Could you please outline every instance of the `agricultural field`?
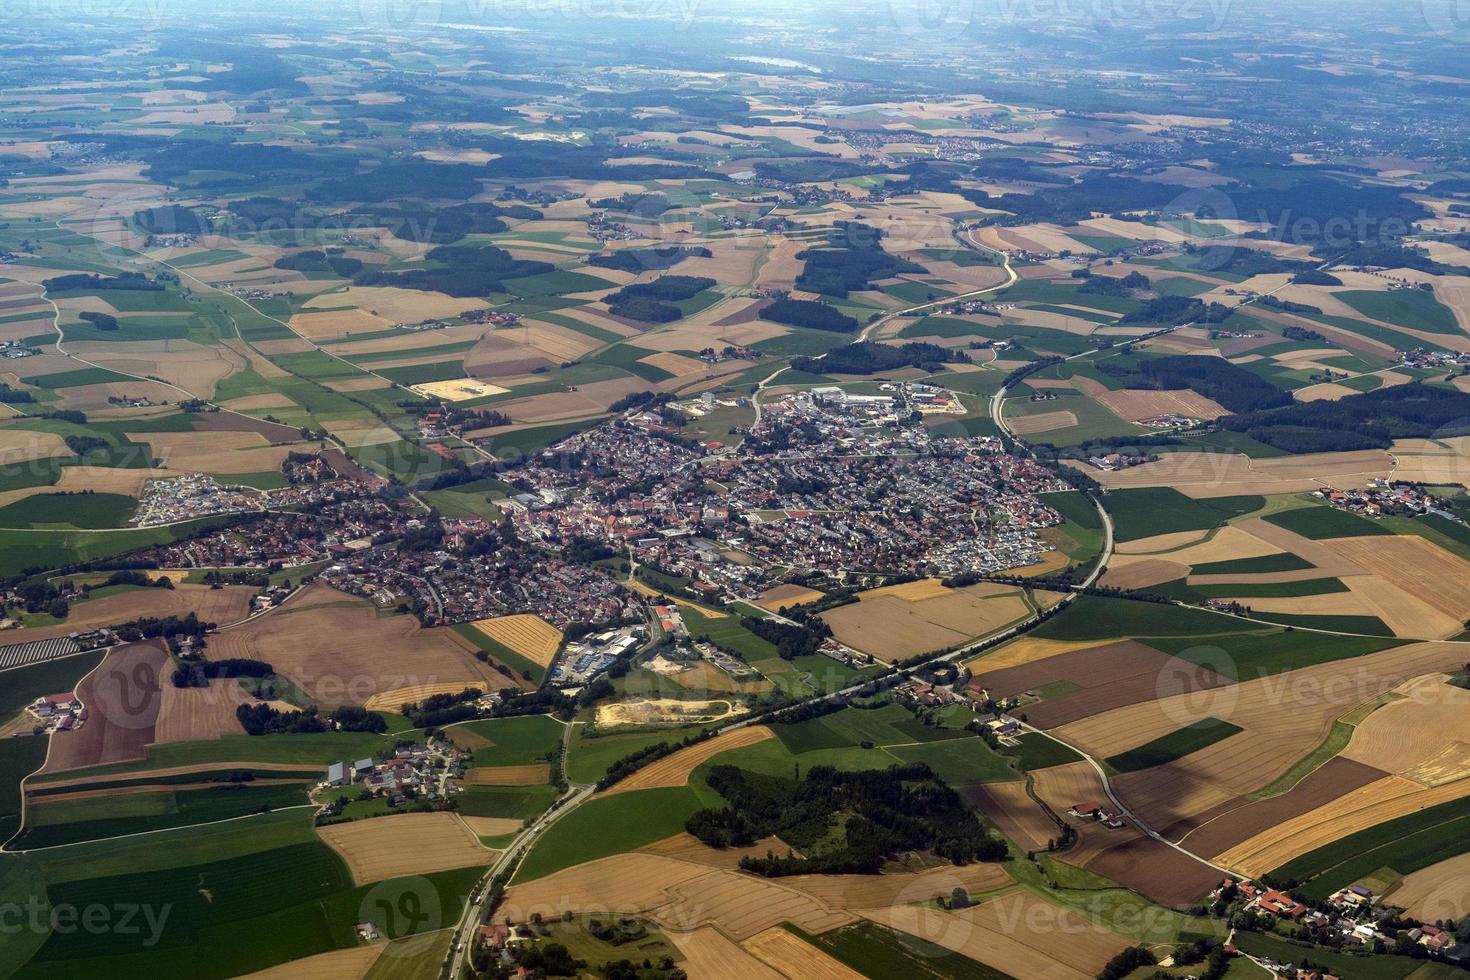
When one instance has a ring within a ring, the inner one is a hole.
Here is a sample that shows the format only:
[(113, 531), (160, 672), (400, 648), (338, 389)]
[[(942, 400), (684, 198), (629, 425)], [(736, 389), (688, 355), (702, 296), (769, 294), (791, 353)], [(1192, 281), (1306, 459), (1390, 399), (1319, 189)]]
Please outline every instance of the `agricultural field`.
[[(0, 910), (37, 909), (47, 927), (0, 932), (0, 977), (428, 979), (513, 975), (772, 979), (1266, 976), (1248, 957), (1203, 958), (1215, 942), (1350, 979), (1445, 980), (1447, 964), (1409, 956), (1412, 921), (1448, 923), (1470, 945), (1470, 210), (1463, 38), (1429, 6), (1415, 19), (1381, 5), (1267, 5), (1224, 26), (1186, 9), (1169, 24), (1060, 9), (1042, 30), (1003, 30), (965, 13), (754, 1), (728, 10), (621, 9), (616, 17), (549, 18), (532, 11), (301, 11), (229, 4), (140, 23), (128, 4), (0, 19), (0, 779)], [(1311, 930), (1254, 916), (1245, 890), (1207, 898), (1227, 873), (1316, 902), (1352, 884), (1372, 890), (1383, 946), (1312, 942)], [(137, 909), (140, 928), (65, 928), (68, 913)], [(1136, 946), (1161, 959), (1199, 942), (1191, 962), (1120, 965)], [(328, 766), (386, 763), (342, 782)]]

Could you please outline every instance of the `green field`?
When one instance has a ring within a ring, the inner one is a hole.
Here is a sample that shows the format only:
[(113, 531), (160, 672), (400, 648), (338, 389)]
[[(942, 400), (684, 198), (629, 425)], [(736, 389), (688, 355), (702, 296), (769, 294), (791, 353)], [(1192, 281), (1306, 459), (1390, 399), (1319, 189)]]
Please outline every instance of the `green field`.
[(1190, 567), (1193, 575), (1235, 574), (1242, 575), (1304, 570), (1315, 566), (1295, 554), (1285, 552), (1272, 555), (1204, 563)]
[(225, 735), (213, 740), (149, 745), (145, 760), (96, 766), (37, 778), (38, 783), (56, 779), (124, 773), (142, 773), (154, 769), (196, 764), (252, 762), (267, 768), (270, 764), (320, 764), (324, 770), (331, 762), (363, 758), (392, 748), (393, 738), (370, 733), (325, 732), (255, 736), (243, 735)]
[(281, 962), (354, 945), (353, 923), (372, 920), (390, 939), (438, 928), (454, 915), (481, 869), (472, 868), (355, 887), (343, 861), (323, 843), (289, 844), (266, 851), (155, 870), (139, 870), (60, 883), (48, 880), (46, 896), (52, 907), (123, 909), (140, 907), (154, 919), (140, 918), (139, 929), (55, 931), (17, 976), (95, 975), (152, 980), (160, 975), (223, 978), (262, 969)]
[(508, 787), (471, 785), (465, 787), (464, 792), (455, 798), (458, 804), (458, 812), (466, 816), (504, 818), (524, 820), (535, 817), (547, 810), (561, 794), (551, 785)]
[(1020, 735), (1017, 747), (1004, 749), (1005, 753), (1015, 759), (1017, 768), (1024, 771), (1062, 765), (1082, 760), (1082, 756), (1074, 750), (1041, 733), (1033, 732)]
[(1115, 520), (1115, 539), (1121, 543), (1169, 533), (1214, 528), (1233, 518), (1258, 510), (1265, 505), (1265, 498), (1254, 495), (1200, 499), (1191, 498), (1170, 487), (1112, 490), (1104, 497), (1104, 505)]
[(1384, 822), (1301, 855), (1271, 871), (1271, 879), (1282, 882), (1300, 882), (1302, 893), (1318, 901), (1381, 868), (1390, 868), (1403, 876), (1465, 852), (1470, 846), (1470, 815), (1463, 800), (1444, 803)]
[(864, 921), (818, 935), (809, 934), (790, 924), (784, 926), (799, 937), (864, 976), (878, 978), (934, 978), (938, 980), (1010, 980), (1010, 975), (909, 934)]
[(1460, 328), (1452, 310), (1443, 304), (1429, 291), (1417, 289), (1399, 289), (1388, 291), (1348, 290), (1335, 293), (1334, 297), (1341, 300), (1367, 317), (1407, 328), (1442, 334), (1460, 334)]
[(1240, 727), (1218, 719), (1206, 718), (1192, 725), (1182, 728), (1130, 750), (1110, 757), (1104, 761), (1117, 772), (1134, 772), (1169, 763), (1243, 731)]
[(1265, 515), (1264, 520), (1309, 539), (1316, 540), (1373, 535), (1387, 535), (1393, 533), (1379, 523), (1327, 505), (1317, 505)]
[(660, 742), (678, 741), (697, 729), (673, 728), (652, 732), (600, 735), (596, 737), (584, 737), (587, 725), (578, 725), (569, 747), (567, 765), (569, 781), (580, 784), (589, 784), (598, 781), (613, 763), (639, 750)]
[(124, 526), (137, 507), (137, 499), (122, 494), (102, 493), (64, 494), (36, 494), (0, 508), (0, 528), (94, 529), (117, 528)]
[(490, 741), (493, 745), (473, 749), (473, 767), (482, 767), (524, 765), (548, 760), (555, 761), (564, 731), (564, 725), (548, 715), (525, 716), (467, 722), (452, 726), (447, 730), (451, 736), (459, 732), (471, 732)]
[(214, 788), (112, 795), (29, 805), (26, 827), (14, 842), (15, 848), (41, 848), (212, 822), (271, 810), (307, 805), (306, 782), (264, 786), (244, 784), (224, 785)]
[(1009, 758), (994, 751), (979, 737), (972, 736), (937, 742), (930, 742), (917, 745), (891, 746), (884, 750), (906, 763), (922, 763), (928, 765), (938, 777), (953, 786), (990, 782), (1014, 781), (1019, 777)]
[(1323, 663), (1360, 656), (1401, 645), (1407, 641), (1385, 638), (1342, 636), (1285, 629), (1260, 629), (1259, 624), (1246, 624), (1255, 627), (1255, 632), (1210, 636), (1185, 635), (1147, 639), (1148, 645), (1238, 680), (1249, 680)]
[(1270, 933), (1242, 931), (1235, 932), (1234, 942), (1242, 950), (1252, 955), (1272, 958), (1282, 962), (1297, 963), (1308, 960), (1347, 980), (1402, 980), (1421, 967), (1424, 961), (1402, 956), (1357, 954), (1294, 942)]
[(1078, 597), (1068, 608), (1031, 631), (1030, 636), (1059, 640), (1108, 639), (1120, 637), (1170, 637), (1179, 636), (1200, 637), (1261, 630), (1259, 624), (1205, 611), (1164, 604), (1083, 595)]
[(974, 738), (971, 734), (959, 728), (935, 728), (923, 725), (906, 709), (894, 703), (875, 708), (847, 707), (838, 712), (794, 724), (780, 723), (769, 726), (777, 737), (792, 753), (798, 754), (818, 749), (860, 746), (864, 741), (877, 746), (904, 745), (910, 743)]
[(562, 817), (541, 836), (521, 865), (515, 877), (516, 882), (534, 880), (559, 870), (599, 858), (634, 850), (683, 831), (685, 821), (700, 808), (700, 800), (688, 786), (626, 792), (591, 800)]

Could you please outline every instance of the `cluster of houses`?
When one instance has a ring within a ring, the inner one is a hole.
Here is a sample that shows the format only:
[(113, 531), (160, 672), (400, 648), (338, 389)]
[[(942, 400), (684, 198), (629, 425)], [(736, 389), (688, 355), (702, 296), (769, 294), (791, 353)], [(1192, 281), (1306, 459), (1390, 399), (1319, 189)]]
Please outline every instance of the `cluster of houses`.
[(1167, 413), (1138, 420), (1138, 424), (1155, 429), (1177, 429), (1190, 427), (1198, 424), (1199, 420), (1194, 418), (1172, 413)]
[(1070, 815), (1082, 819), (1090, 819), (1111, 829), (1120, 829), (1126, 826), (1122, 818), (1099, 804), (1089, 802), (1075, 803), (1068, 811)]
[(47, 733), (73, 730), (82, 727), (87, 719), (87, 709), (74, 693), (69, 693), (49, 695), (38, 698), (27, 707), (27, 711)]
[[(1211, 894), (1212, 899), (1243, 900), (1245, 909), (1316, 930), (1337, 929), (1345, 945), (1370, 946), (1377, 942), (1393, 946), (1403, 938), (1431, 952), (1453, 960), (1462, 960), (1470, 950), (1462, 947), (1451, 932), (1436, 925), (1420, 925), (1400, 932), (1380, 924), (1382, 908), (1371, 889), (1362, 885), (1351, 885), (1338, 890), (1326, 899), (1326, 911), (1311, 908), (1277, 889), (1255, 885), (1252, 881), (1227, 878)], [(1287, 968), (1287, 964), (1273, 964), (1267, 961), (1267, 966)], [(1324, 973), (1320, 980), (1336, 980)], [(1298, 972), (1298, 980), (1305, 975)]]
[(1456, 523), (1461, 523), (1459, 516), (1442, 507), (1437, 498), (1417, 486), (1375, 478), (1365, 488), (1341, 490), (1328, 487), (1315, 491), (1315, 495), (1335, 507), (1370, 517), (1377, 517), (1385, 514), (1410, 515), (1433, 514)]
[(1115, 452), (1102, 455), (1093, 455), (1088, 458), (1089, 464), (1097, 469), (1105, 471), (1115, 471), (1125, 469), (1156, 460), (1157, 456), (1124, 454)]
[[(357, 784), (376, 797), (386, 797), (390, 805), (398, 805), (412, 799), (424, 798), (431, 803), (440, 802), (461, 791), (461, 781), (464, 775), (464, 754), (448, 740), (436, 740), (427, 744), (418, 744), (400, 747), (384, 760), (366, 758), (351, 762), (337, 762), (330, 765), (320, 785), (324, 789), (344, 788)], [(335, 802), (324, 806), (323, 813), (335, 807)]]

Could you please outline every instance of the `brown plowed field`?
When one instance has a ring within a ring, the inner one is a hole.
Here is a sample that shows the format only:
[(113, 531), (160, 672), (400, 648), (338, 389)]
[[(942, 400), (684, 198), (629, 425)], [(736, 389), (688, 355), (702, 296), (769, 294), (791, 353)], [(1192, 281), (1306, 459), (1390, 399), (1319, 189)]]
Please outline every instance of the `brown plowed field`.
[(44, 772), (56, 772), (103, 764), (142, 760), (145, 756), (145, 746), (153, 742), (166, 679), (162, 675), (169, 662), (168, 655), (157, 640), (114, 647), (98, 667), (78, 684), (76, 693), (87, 711), (87, 721), (79, 729), (53, 734)]
[(1121, 776), (1113, 782), (1122, 799), (1152, 826), (1165, 827), (1197, 815), (1266, 785), (1323, 742), (1336, 718), (1357, 705), (1373, 699), (1412, 677), (1455, 668), (1464, 658), (1464, 648), (1451, 644), (1420, 643), (1195, 694), (1180, 695), (1117, 709), (1062, 727), (1059, 736), (1101, 759), (1141, 745), (1209, 716), (1227, 721), (1245, 730), (1172, 763)]
[(517, 921), (523, 921), (536, 911), (549, 919), (565, 912), (623, 914), (647, 912), (665, 904), (671, 899), (667, 890), (680, 883), (709, 874), (709, 868), (688, 862), (651, 854), (635, 852), (615, 855), (576, 866), (530, 882), (514, 884), (507, 892), (505, 903), (499, 911)]
[(823, 597), (824, 593), (794, 584), (784, 584), (773, 588), (762, 594), (757, 601), (756, 605), (773, 612), (785, 607), (811, 602)]
[(1341, 757), (1334, 757), (1304, 778), (1287, 792), (1273, 798), (1256, 801), (1237, 799), (1225, 805), (1220, 811), (1185, 835), (1179, 843), (1200, 856), (1212, 858), (1245, 840), (1295, 817), (1323, 806), (1350, 792), (1384, 777), (1388, 773)]
[(684, 957), (682, 967), (689, 976), (709, 980), (784, 980), (784, 974), (778, 972), (721, 933), (718, 929), (709, 926), (685, 933), (666, 932), (666, 936), (677, 946)]
[(1027, 850), (1045, 849), (1048, 841), (1056, 838), (1059, 833), (1057, 826), (1049, 819), (1038, 804), (1026, 794), (1024, 781), (980, 784), (959, 790), (967, 800), (995, 823), (998, 829), (1021, 848)]
[(1031, 663), (1074, 650), (1089, 649), (1108, 644), (1108, 640), (1091, 639), (1085, 640), (1055, 640), (1036, 638), (1029, 635), (1024, 635), (964, 663), (972, 670), (997, 670)]
[(872, 920), (952, 950), (1018, 977), (1044, 977), (1050, 980), (1091, 980), (1111, 958), (1131, 944), (1123, 937), (1091, 922), (1079, 913), (1055, 905), (1027, 891), (1019, 891), (954, 914), (921, 907), (903, 907), (865, 913)]
[(684, 881), (667, 889), (674, 901), (654, 912), (653, 917), (665, 930), (690, 931), (706, 925), (716, 925), (731, 938), (740, 941), (784, 922), (789, 922), (811, 933), (820, 933), (852, 921), (850, 913), (830, 910), (809, 895), (773, 881), (741, 873), (717, 870), (708, 872), (700, 878)]
[(452, 812), (412, 813), (355, 821), (318, 828), (318, 836), (341, 855), (348, 864), (355, 882), (360, 885), (407, 875), (417, 875), (491, 863), (497, 852), (483, 848), (476, 837)]
[(747, 940), (743, 945), (745, 950), (788, 977), (816, 980), (863, 980), (863, 976), (781, 927), (773, 927)]
[(1300, 855), (1364, 829), (1429, 807), (1470, 796), (1470, 779), (1429, 788), (1399, 776), (1389, 776), (1357, 789), (1324, 806), (1308, 812), (1252, 837), (1219, 855), (1217, 862), (1250, 876), (1258, 876)]
[[(995, 699), (1018, 696), (1056, 682), (1071, 682), (1082, 689), (1027, 705), (1028, 722), (1040, 728), (1049, 729), (1121, 707), (1155, 699), (1166, 690), (1171, 693), (1199, 691), (1223, 686), (1231, 682), (1217, 673), (1163, 653), (1136, 641), (1127, 640), (1108, 645), (1061, 654), (1032, 664), (976, 674), (971, 686), (987, 688)], [(1168, 687), (1160, 687), (1166, 677)]]
[(184, 616), (194, 611), (201, 620), (223, 625), (243, 619), (248, 613), (250, 599), (257, 590), (248, 586), (228, 586), (216, 591), (204, 585), (177, 585), (172, 590), (160, 588), (135, 589), (74, 604), (66, 621), (52, 626), (25, 629), (6, 635), (6, 643), (25, 642), (56, 637), (103, 626), (111, 626), (143, 617)]
[(766, 726), (749, 726), (724, 733), (679, 750), (647, 766), (605, 791), (604, 795), (646, 789), (685, 786), (691, 774), (697, 767), (720, 753), (758, 743), (772, 737), (773, 733)]
[(1110, 565), (1102, 581), (1105, 586), (1129, 590), (1141, 589), (1188, 577), (1189, 566), (1160, 558), (1146, 558), (1127, 563), (1118, 562)]
[(1470, 853), (1465, 853), (1407, 875), (1399, 887), (1390, 894), (1392, 903), (1406, 908), (1408, 914), (1424, 922), (1431, 922), (1452, 919), (1458, 921), (1470, 912)]
[(487, 767), (472, 768), (465, 773), (465, 783), (471, 785), (524, 786), (544, 784), (550, 782), (549, 765), (545, 763), (517, 766)]
[(327, 710), (346, 704), (361, 705), (377, 694), (422, 684), (446, 684), (499, 688), (512, 682), (489, 664), (481, 664), (452, 639), (452, 629), (423, 630), (415, 618), (406, 615), (379, 617), (370, 603), (316, 583), (275, 611), (240, 627), (210, 636), (211, 655), (216, 658), (243, 657), (269, 662)]
[(1121, 829), (1109, 829), (1094, 821), (1070, 816), (1066, 812), (1076, 804), (1093, 803), (1109, 807), (1109, 800), (1096, 771), (1085, 761), (1033, 771), (1036, 791), (1061, 817), (1078, 830), (1078, 844), (1060, 856), (1063, 861), (1112, 878), (1161, 904), (1180, 906), (1191, 904), (1218, 882), (1217, 872), (1160, 842), (1144, 836), (1130, 821)]

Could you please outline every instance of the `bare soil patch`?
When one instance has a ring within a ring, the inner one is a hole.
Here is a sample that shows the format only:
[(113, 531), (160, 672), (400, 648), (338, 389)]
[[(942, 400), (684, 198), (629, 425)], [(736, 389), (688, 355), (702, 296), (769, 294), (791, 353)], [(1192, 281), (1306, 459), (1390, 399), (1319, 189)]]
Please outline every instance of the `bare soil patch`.
[(154, 741), (155, 728), (161, 707), (163, 686), (169, 682), (163, 675), (169, 663), (167, 652), (157, 640), (114, 647), (98, 667), (78, 684), (76, 694), (87, 711), (87, 720), (80, 728), (53, 734), (44, 772), (51, 773), (97, 765), (142, 760), (145, 756), (145, 746)]
[(346, 704), (361, 705), (374, 695), (423, 684), (442, 684), (498, 688), (517, 683), (490, 664), (483, 664), (454, 640), (455, 634), (449, 629), (424, 630), (412, 616), (403, 615), (378, 616), (371, 603), (318, 584), (309, 587), (273, 613), (211, 637), (211, 653), (218, 658), (237, 656), (269, 662), (327, 710)]
[(549, 764), (544, 763), (516, 766), (486, 767), (476, 767), (468, 770), (465, 775), (465, 783), (471, 785), (524, 786), (545, 784), (550, 782)]
[(795, 584), (784, 584), (768, 590), (759, 597), (755, 604), (774, 613), (783, 607), (790, 607), (815, 601), (823, 597), (824, 593)]
[(1031, 724), (1044, 729), (1056, 727), (1099, 713), (1157, 698), (1162, 693), (1177, 694), (1224, 686), (1232, 682), (1214, 671), (1165, 654), (1136, 641), (1127, 640), (1109, 645), (1060, 654), (1028, 665), (977, 673), (971, 686), (988, 690), (994, 699), (1017, 697), (1062, 681), (1077, 686), (1081, 689), (1029, 705), (1025, 709)]

